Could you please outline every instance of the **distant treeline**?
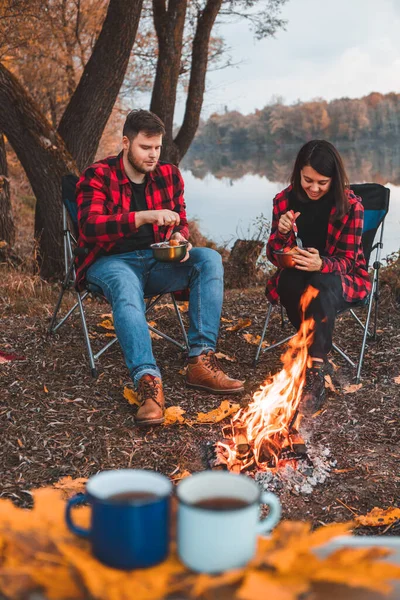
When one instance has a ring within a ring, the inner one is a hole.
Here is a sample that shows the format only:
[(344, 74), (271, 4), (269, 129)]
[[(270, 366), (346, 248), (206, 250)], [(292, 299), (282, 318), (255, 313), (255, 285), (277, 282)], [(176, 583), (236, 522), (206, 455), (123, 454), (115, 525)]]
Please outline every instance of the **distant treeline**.
[(363, 140), (387, 140), (398, 139), (400, 134), (400, 94), (390, 93), (385, 95), (374, 92), (360, 99), (342, 98), (328, 102), (322, 99), (309, 102), (301, 102), (288, 106), (278, 102), (267, 106), (249, 115), (243, 115), (236, 111), (227, 111), (223, 114), (214, 114), (200, 126), (198, 133), (193, 144), (194, 147), (222, 145), (242, 146), (248, 144), (261, 148), (268, 144), (283, 145), (281, 144), (302, 143), (313, 138), (324, 138), (341, 142), (355, 142)]

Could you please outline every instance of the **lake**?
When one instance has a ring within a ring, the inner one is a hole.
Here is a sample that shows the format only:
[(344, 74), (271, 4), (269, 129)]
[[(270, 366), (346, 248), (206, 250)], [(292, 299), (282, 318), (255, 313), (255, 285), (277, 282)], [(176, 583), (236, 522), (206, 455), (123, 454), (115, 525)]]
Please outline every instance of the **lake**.
[[(189, 152), (181, 163), (182, 172), (185, 182), (185, 194), (188, 218), (198, 220), (200, 229), (203, 234), (219, 244), (225, 244), (231, 247), (237, 238), (251, 238), (259, 228), (255, 220), (262, 215), (270, 222), (272, 215), (272, 198), (287, 185), (291, 167), (298, 149), (291, 147), (251, 154), (244, 149), (222, 149), (217, 147), (214, 151), (205, 149), (194, 149)], [(383, 257), (400, 250), (400, 150), (392, 146), (371, 146), (361, 148), (340, 148), (351, 183), (376, 182), (384, 185), (391, 190), (389, 214), (385, 224)]]

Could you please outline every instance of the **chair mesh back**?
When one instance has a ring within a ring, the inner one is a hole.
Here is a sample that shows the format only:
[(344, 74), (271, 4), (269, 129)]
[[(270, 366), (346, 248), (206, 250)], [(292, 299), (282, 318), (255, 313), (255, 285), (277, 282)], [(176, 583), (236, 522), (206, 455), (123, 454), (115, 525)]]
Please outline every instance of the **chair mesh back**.
[(354, 184), (350, 186), (354, 193), (361, 198), (364, 209), (364, 224), (362, 236), (363, 251), (368, 265), (377, 230), (384, 220), (389, 209), (390, 190), (382, 185), (374, 183), (367, 183), (363, 184)]
[(78, 235), (78, 220), (77, 215), (78, 213), (75, 194), (76, 186), (79, 179), (76, 175), (72, 174), (67, 175), (62, 177), (62, 199), (63, 203), (66, 208), (71, 224), (73, 230), (72, 233), (76, 239)]

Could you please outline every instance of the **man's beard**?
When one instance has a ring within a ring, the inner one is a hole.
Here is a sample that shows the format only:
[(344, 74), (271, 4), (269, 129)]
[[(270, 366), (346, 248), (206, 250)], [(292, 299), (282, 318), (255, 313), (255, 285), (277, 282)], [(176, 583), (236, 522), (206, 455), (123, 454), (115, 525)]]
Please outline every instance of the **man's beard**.
[(154, 167), (149, 169), (144, 168), (136, 162), (130, 146), (127, 155), (128, 161), (133, 168), (139, 173), (144, 174), (146, 175), (148, 172), (153, 171), (156, 167), (157, 163), (155, 161)]

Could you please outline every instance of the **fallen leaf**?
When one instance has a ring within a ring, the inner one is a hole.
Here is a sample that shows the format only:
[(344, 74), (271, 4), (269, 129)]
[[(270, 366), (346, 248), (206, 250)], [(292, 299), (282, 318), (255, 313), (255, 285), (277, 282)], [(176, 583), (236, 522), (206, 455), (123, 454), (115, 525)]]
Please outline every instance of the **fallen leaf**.
[(0, 248), (3, 248), (7, 246), (8, 245), (6, 241), (5, 240), (1, 240), (0, 243)]
[(270, 573), (256, 570), (247, 571), (242, 585), (235, 596), (241, 600), (271, 599), (272, 600), (297, 600), (300, 594), (307, 592), (310, 586), (308, 582), (302, 581), (297, 581), (290, 582), (290, 579), (277, 577), (274, 573)]
[(112, 313), (103, 313), (105, 314), (101, 314), (101, 318), (104, 319), (111, 319), (112, 321), (113, 317)]
[(228, 400), (223, 400), (219, 407), (207, 413), (198, 413), (197, 417), (196, 422), (201, 423), (216, 423), (236, 413), (240, 409), (240, 405), (236, 403), (233, 403)]
[(98, 322), (98, 326), (108, 330), (110, 330), (115, 331), (114, 326), (111, 320), (110, 319), (106, 319), (99, 323)]
[(180, 373), (178, 374), (185, 375), (186, 375), (187, 371), (187, 366), (184, 367), (178, 371)]
[(125, 399), (130, 403), (128, 404), (140, 406), (140, 402), (138, 398), (137, 392), (126, 386), (125, 386), (123, 391), (123, 395)]
[(180, 473), (171, 478), (171, 481), (179, 481), (187, 477), (191, 476), (191, 475), (190, 471), (186, 470), (184, 470)]
[[(150, 330), (150, 337), (153, 339), (162, 339), (162, 337), (154, 332)], [(158, 324), (154, 321), (150, 321), (149, 320), (148, 325), (155, 328), (157, 325)]]
[(0, 352), (0, 364), (16, 360), (25, 360), (25, 357), (23, 356), (12, 353), (5, 353), (1, 351)]
[(53, 484), (53, 487), (57, 489), (62, 490), (64, 498), (68, 498), (75, 494), (84, 492), (87, 479), (82, 477), (74, 479), (70, 476), (65, 476), (57, 482)]
[(240, 318), (235, 325), (226, 328), (226, 331), (237, 331), (248, 327), (252, 324), (252, 320), (248, 319), (249, 318), (244, 319)]
[(343, 392), (346, 394), (354, 393), (359, 390), (362, 386), (362, 383), (358, 383), (360, 384), (354, 384), (343, 387)]
[[(261, 338), (260, 334), (256, 336), (252, 334), (248, 333), (249, 334), (243, 334), (244, 339), (250, 344), (255, 345), (259, 345)], [(269, 344), (265, 341), (263, 341), (262, 346), (262, 348), (264, 348), (268, 346)]]
[(116, 335), (117, 334), (108, 332), (104, 334), (105, 337), (114, 338), (116, 338)]
[(330, 389), (332, 392), (337, 393), (339, 393), (338, 392), (333, 383), (330, 375), (328, 374), (324, 376), (325, 382), (325, 388)]
[(356, 526), (378, 526), (387, 525), (392, 523), (400, 519), (400, 508), (390, 507), (386, 509), (382, 509), (378, 507), (374, 507), (370, 512), (365, 515), (360, 515), (355, 518)]
[(186, 419), (182, 416), (186, 411), (184, 410), (180, 407), (176, 406), (171, 406), (166, 409), (165, 412), (164, 425), (170, 425), (176, 423), (184, 423)]
[(221, 352), (217, 352), (215, 355), (217, 359), (224, 359), (231, 362), (236, 362), (236, 358), (233, 358)]
[(232, 319), (228, 319), (223, 317), (221, 317), (221, 322), (232, 323), (233, 321)]
[(332, 359), (328, 359), (329, 364), (330, 363), (333, 368), (335, 372), (341, 368), (337, 365), (336, 365)]
[(46, 385), (44, 385), (43, 388), (45, 393), (48, 393), (48, 389)]
[(244, 568), (239, 570), (235, 570), (216, 575), (200, 574), (194, 578), (194, 582), (191, 591), (191, 596), (196, 598), (204, 595), (205, 592), (225, 585), (231, 585), (240, 581), (243, 577), (245, 573)]
[(396, 377), (392, 380), (395, 382), (395, 383), (400, 385), (400, 375)]

